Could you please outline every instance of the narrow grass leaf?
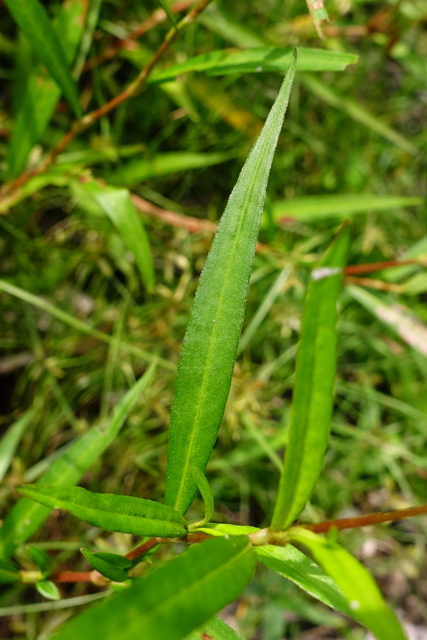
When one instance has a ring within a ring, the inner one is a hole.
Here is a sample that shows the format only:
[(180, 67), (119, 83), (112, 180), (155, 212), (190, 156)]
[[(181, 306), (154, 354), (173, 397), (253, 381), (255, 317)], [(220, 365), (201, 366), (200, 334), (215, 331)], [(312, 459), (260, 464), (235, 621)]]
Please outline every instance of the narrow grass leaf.
[(314, 559), (323, 569), (338, 585), (349, 603), (350, 608), (354, 613), (354, 617), (374, 634), (378, 640), (406, 640), (406, 636), (397, 617), (386, 604), (374, 580), (368, 571), (351, 555), (336, 543), (302, 528), (292, 528), (289, 532), (292, 542), (302, 546), (312, 555)]
[(283, 225), (295, 220), (299, 222), (315, 222), (319, 220), (332, 219), (344, 220), (358, 214), (368, 214), (376, 212), (388, 212), (392, 209), (400, 209), (405, 207), (422, 206), (423, 198), (419, 197), (397, 196), (387, 196), (371, 194), (360, 194), (356, 195), (350, 194), (308, 196), (272, 203), (272, 218), (279, 224)]
[(390, 302), (382, 298), (367, 291), (361, 287), (350, 285), (347, 289), (350, 294), (361, 304), (384, 324), (390, 327), (403, 341), (421, 354), (427, 357), (427, 326), (411, 311), (406, 306)]
[(130, 187), (150, 179), (157, 178), (179, 172), (211, 166), (225, 162), (233, 156), (229, 153), (207, 153), (185, 152), (169, 152), (165, 153), (157, 154), (149, 158), (134, 159), (126, 163), (124, 163), (107, 176), (107, 180), (109, 184), (126, 187)]
[(304, 554), (292, 545), (288, 545), (284, 547), (269, 545), (255, 547), (258, 559), (262, 564), (296, 584), (308, 594), (335, 610), (353, 617), (353, 613), (347, 600), (338, 586), (321, 568)]
[(191, 547), (184, 553), (160, 567), (143, 579), (134, 580), (132, 586), (108, 601), (97, 605), (76, 617), (53, 636), (57, 640), (92, 640), (96, 637), (105, 640), (140, 640), (144, 638), (152, 640), (179, 640), (208, 620), (218, 611), (237, 598), (251, 578), (256, 564), (256, 556), (246, 537), (235, 537), (227, 540), (216, 538)]
[(132, 561), (125, 557), (116, 554), (99, 552), (101, 553), (94, 553), (87, 549), (83, 548), (80, 550), (91, 567), (109, 579), (116, 582), (123, 582), (127, 580), (128, 576), (128, 571), (133, 565)]
[(33, 416), (33, 412), (29, 410), (22, 414), (20, 418), (10, 426), (6, 432), (0, 440), (0, 481), (3, 479), (7, 471), (12, 460), (17, 447), (26, 429), (30, 423)]
[(81, 116), (81, 110), (78, 91), (69, 69), (69, 65), (59, 37), (57, 36), (46, 11), (38, 0), (5, 0), (6, 5), (19, 27), (25, 35), (39, 58), (45, 65), (50, 74), (62, 91), (77, 117)]
[[(100, 457), (105, 450), (116, 438), (121, 428), (142, 392), (153, 380), (155, 365), (151, 366), (146, 372), (126, 394), (117, 405), (111, 417), (99, 426), (95, 427), (78, 439), (57, 458), (41, 478), (41, 483), (59, 485), (65, 483), (77, 483), (94, 462)], [(8, 558), (16, 548), (34, 534), (43, 523), (51, 511), (49, 507), (39, 504), (27, 498), (22, 498), (12, 509), (4, 521), (0, 531), (0, 558)]]
[[(54, 111), (61, 94), (60, 88), (42, 65), (38, 65), (30, 74), (19, 106), (8, 152), (8, 168), (7, 177), (11, 179), (17, 176), (24, 170), (30, 151), (40, 138), (44, 131)], [(67, 60), (68, 66), (72, 63), (77, 51), (83, 33), (87, 8), (87, 3), (80, 0), (67, 0), (63, 4), (53, 24), (54, 31), (61, 40)]]
[[(154, 83), (166, 82), (174, 80), (176, 76), (190, 72), (203, 72), (213, 76), (218, 75), (270, 72), (286, 72), (293, 55), (293, 48), (269, 47), (261, 47), (240, 51), (223, 49), (194, 57), (182, 63), (172, 66), (165, 70), (154, 72), (150, 77), (149, 82)], [(336, 71), (343, 70), (350, 64), (356, 64), (358, 56), (352, 54), (332, 52), (319, 49), (300, 47), (298, 51), (297, 71)]]
[(185, 638), (185, 640), (246, 640), (221, 619), (217, 615), (213, 618), (205, 623)]
[(135, 209), (127, 190), (101, 185), (95, 182), (88, 182), (83, 185), (85, 189), (110, 219), (120, 234), (127, 248), (132, 252), (144, 283), (148, 291), (152, 292), (154, 288), (154, 269), (149, 241), (141, 219)]
[(110, 531), (114, 531), (142, 536), (152, 536), (175, 537), (184, 536), (187, 530), (185, 520), (178, 512), (167, 506), (156, 502), (135, 497), (110, 494), (103, 494), (93, 493), (81, 487), (69, 486), (57, 486), (36, 484), (22, 486), (17, 489), (21, 494), (52, 508), (66, 510), (78, 518), (93, 525)]
[(296, 54), (294, 54), (286, 77), (264, 127), (243, 168), (223, 215), (204, 268), (194, 300), (179, 362), (171, 420), (168, 456), (166, 502), (184, 514), (189, 507), (198, 488), (191, 473), (191, 464), (195, 462), (203, 473), (216, 439), (230, 387), (233, 367), (244, 313), (246, 298), (268, 178), (275, 149), (288, 103), (296, 66)]
[(320, 472), (328, 441), (333, 402), (334, 385), (336, 368), (336, 339), (337, 301), (341, 288), (342, 268), (345, 264), (349, 242), (349, 232), (346, 226), (334, 241), (316, 269), (312, 272), (307, 292), (299, 344), (290, 420), (288, 441), (282, 474), (271, 527), (276, 530), (287, 528), (301, 512), (312, 491)]

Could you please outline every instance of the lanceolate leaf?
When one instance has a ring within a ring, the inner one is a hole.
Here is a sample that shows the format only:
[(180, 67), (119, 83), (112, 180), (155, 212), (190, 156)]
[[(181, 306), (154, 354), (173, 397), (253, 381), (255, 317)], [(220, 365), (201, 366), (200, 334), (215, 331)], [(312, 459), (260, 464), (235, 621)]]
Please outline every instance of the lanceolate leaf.
[[(29, 76), (16, 119), (8, 155), (8, 177), (13, 178), (20, 174), (25, 167), (29, 153), (44, 131), (50, 119), (61, 94), (61, 90), (46, 69), (39, 64)], [(57, 18), (53, 23), (55, 33), (60, 37), (69, 66), (75, 57), (83, 32), (87, 7), (87, 3), (80, 0), (65, 0)]]
[(287, 528), (301, 512), (314, 487), (321, 469), (328, 440), (332, 410), (336, 364), (336, 337), (337, 301), (341, 286), (342, 275), (341, 271), (346, 261), (349, 239), (349, 230), (345, 227), (312, 273), (308, 287), (297, 358), (296, 373), (293, 395), (288, 443), (271, 527), (276, 530)]
[(54, 30), (48, 15), (39, 0), (5, 0), (7, 6), (14, 19), (27, 38), (40, 60), (45, 64), (50, 74), (63, 92), (65, 97), (73, 109), (78, 118), (81, 113), (78, 91), (70, 72), (68, 62), (60, 41)]
[[(224, 49), (193, 57), (184, 62), (173, 66), (163, 71), (154, 72), (150, 77), (149, 82), (167, 82), (173, 80), (177, 76), (184, 73), (197, 71), (206, 73), (210, 75), (222, 75), (234, 73), (242, 74), (247, 73), (274, 72), (285, 72), (289, 66), (293, 53), (293, 49), (277, 47), (260, 47), (240, 51)], [(297, 71), (336, 71), (345, 69), (347, 65), (357, 63), (357, 55), (331, 52), (320, 49), (306, 48), (300, 47), (298, 53)]]
[(210, 618), (218, 611), (238, 597), (252, 576), (256, 562), (255, 554), (246, 537), (235, 537), (230, 539), (216, 538), (191, 547), (186, 552), (154, 571), (145, 578), (134, 581), (131, 587), (107, 602), (97, 605), (75, 618), (54, 636), (56, 640), (92, 640), (97, 637), (106, 640), (118, 640), (122, 638), (129, 640), (179, 640)]
[(270, 168), (287, 106), (295, 72), (296, 58), (294, 54), (286, 77), (261, 134), (245, 164), (223, 215), (197, 289), (180, 358), (171, 417), (167, 478), (166, 502), (185, 514), (198, 489), (190, 470), (192, 462), (204, 471), (216, 438), (230, 387), (232, 371), (242, 323), (249, 280)]
[(89, 549), (82, 548), (81, 551), (84, 556), (91, 567), (108, 578), (116, 582), (124, 582), (128, 576), (128, 571), (132, 566), (132, 561), (125, 557), (116, 554), (99, 552), (101, 553), (92, 553)]
[(50, 486), (38, 484), (21, 486), (18, 491), (24, 495), (52, 508), (64, 509), (78, 518), (98, 527), (108, 530), (134, 534), (141, 536), (160, 536), (171, 537), (182, 536), (186, 534), (186, 528), (185, 521), (180, 514), (167, 506), (150, 500), (146, 500), (135, 497), (107, 494), (92, 493), (80, 487), (68, 486)]
[(84, 184), (85, 189), (108, 216), (120, 234), (127, 247), (133, 254), (145, 285), (150, 293), (154, 287), (154, 271), (153, 264), (149, 242), (141, 218), (137, 213), (127, 190), (101, 185), (95, 182), (89, 182)]
[(396, 615), (392, 612), (384, 601), (380, 592), (375, 582), (367, 570), (350, 554), (336, 543), (303, 528), (292, 528), (289, 532), (292, 541), (308, 550), (315, 560), (333, 579), (338, 585), (347, 599), (354, 618), (369, 628), (378, 640), (406, 640), (406, 636)]
[(323, 572), (321, 568), (295, 547), (291, 545), (281, 546), (266, 545), (255, 548), (259, 561), (266, 566), (296, 584), (307, 593), (333, 609), (349, 616), (354, 617), (349, 604), (338, 585), (327, 575)]
[[(147, 371), (127, 393), (117, 405), (108, 423), (95, 427), (76, 441), (57, 458), (40, 480), (45, 484), (77, 483), (90, 466), (101, 456), (104, 451), (115, 439), (130, 412), (146, 386), (150, 384), (155, 370), (154, 364)], [(17, 503), (5, 519), (0, 530), (0, 558), (7, 558), (13, 553), (17, 546), (26, 541), (42, 525), (52, 509), (24, 497)]]

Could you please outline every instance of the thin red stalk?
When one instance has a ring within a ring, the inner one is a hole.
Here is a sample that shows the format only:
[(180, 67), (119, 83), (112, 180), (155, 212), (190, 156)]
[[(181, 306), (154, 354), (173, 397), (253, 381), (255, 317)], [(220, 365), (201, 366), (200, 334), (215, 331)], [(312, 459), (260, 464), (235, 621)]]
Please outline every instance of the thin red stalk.
[(63, 571), (56, 575), (52, 576), (53, 580), (58, 583), (67, 583), (88, 582), (92, 582), (92, 572)]
[(351, 265), (344, 268), (342, 272), (346, 275), (349, 275), (367, 273), (373, 272), (390, 268), (416, 264), (420, 264), (420, 259), (408, 259), (406, 260), (392, 260), (380, 262), (363, 264), (359, 265)]
[(346, 282), (350, 284), (355, 284), (364, 287), (387, 291), (393, 291), (398, 293), (402, 291), (402, 285), (369, 278), (363, 278), (348, 276), (345, 279)]
[(405, 519), (409, 517), (420, 515), (427, 515), (427, 503), (419, 506), (405, 509), (380, 513), (376, 513), (363, 516), (326, 521), (319, 523), (298, 525), (317, 533), (325, 533), (333, 529), (343, 530), (344, 529), (349, 529)]

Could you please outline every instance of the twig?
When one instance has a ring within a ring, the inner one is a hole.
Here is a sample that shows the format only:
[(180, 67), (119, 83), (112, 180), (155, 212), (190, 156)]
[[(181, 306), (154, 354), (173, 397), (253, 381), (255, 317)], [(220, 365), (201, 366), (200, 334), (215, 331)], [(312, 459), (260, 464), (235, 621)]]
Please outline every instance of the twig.
[(373, 514), (351, 518), (347, 518), (328, 521), (312, 524), (304, 524), (298, 525), (303, 528), (308, 529), (316, 533), (324, 533), (334, 529), (340, 530), (368, 526), (377, 524), (405, 519), (412, 516), (423, 515), (427, 515), (427, 503), (419, 506), (405, 509)]

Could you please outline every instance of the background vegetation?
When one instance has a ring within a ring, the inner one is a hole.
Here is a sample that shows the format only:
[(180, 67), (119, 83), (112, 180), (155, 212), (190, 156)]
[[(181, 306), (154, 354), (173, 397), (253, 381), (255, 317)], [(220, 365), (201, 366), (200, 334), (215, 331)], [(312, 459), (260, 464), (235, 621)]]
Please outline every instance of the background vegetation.
[[(55, 177), (1, 215), (0, 257), (2, 278), (112, 338), (108, 342), (8, 293), (1, 293), (1, 431), (5, 432), (27, 409), (32, 411), (0, 490), (4, 514), (17, 499), (11, 487), (37, 478), (58, 450), (105, 417), (156, 355), (161, 358), (154, 377), (116, 440), (85, 476), (82, 485), (92, 490), (160, 499), (164, 494), (167, 434), (176, 365), (194, 291), (217, 223), (245, 158), (280, 86), (281, 74), (267, 72), (211, 77), (193, 72), (165, 85), (150, 84), (142, 95), (127, 101), (74, 141), (59, 155)], [(425, 254), (427, 248), (424, 151), (426, 142), (427, 15), (424, 2), (373, 2), (336, 0), (328, 5), (331, 20), (320, 42), (303, 1), (216, 2), (172, 47), (160, 66), (181, 62), (194, 55), (232, 46), (316, 46), (359, 55), (359, 63), (342, 72), (297, 75), (284, 130), (273, 166), (263, 226), (251, 285), (241, 348), (219, 440), (208, 468), (218, 521), (265, 526), (271, 518), (292, 390), (295, 352), (308, 269), (325, 248), (344, 216), (352, 219), (351, 265)], [(427, 376), (426, 274), (421, 265), (375, 273), (383, 291), (370, 290), (353, 281), (341, 297), (338, 374), (331, 444), (322, 475), (304, 515), (314, 521), (404, 507), (426, 501)], [(122, 91), (160, 45), (169, 26), (164, 20), (150, 28), (149, 17), (159, 15), (157, 2), (103, 0), (90, 54), (79, 83), (84, 109), (95, 109)], [(339, 539), (373, 571), (388, 600), (413, 624), (427, 623), (426, 519), (339, 534)], [(245, 637), (263, 640), (286, 638), (363, 638), (365, 632), (311, 600), (281, 577), (262, 569), (231, 615)], [(80, 179), (91, 175), (137, 194), (154, 259), (156, 287), (148, 294), (134, 260), (113, 226), (86, 197)], [(34, 57), (5, 8), (1, 7), (0, 67), (3, 103), (0, 113), (0, 171), (4, 180), (10, 177), (9, 151), (15, 115)], [(59, 566), (86, 569), (79, 547), (127, 552), (132, 543), (130, 536), (101, 532), (55, 511), (34, 539), (56, 556)], [(32, 589), (19, 586), (0, 597), (5, 618), (0, 633), (5, 638), (38, 638), (70, 613), (44, 601)], [(66, 103), (60, 102), (40, 142), (31, 150), (30, 164), (59, 141), (73, 119)], [(62, 596), (91, 596), (97, 588), (73, 584), (61, 586)], [(141, 24), (146, 28), (141, 38), (127, 38)], [(61, 3), (46, 3), (53, 16)], [(97, 61), (111, 47), (112, 56)]]

